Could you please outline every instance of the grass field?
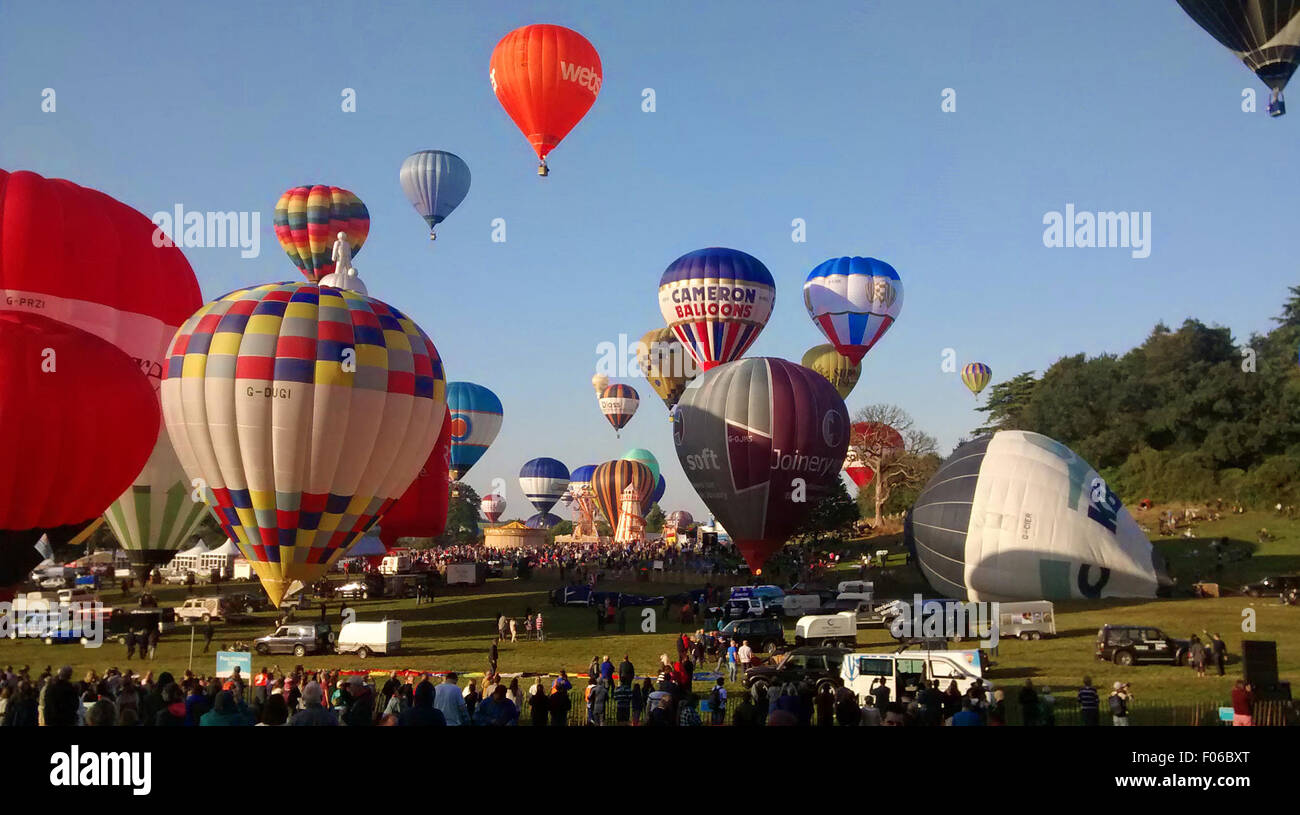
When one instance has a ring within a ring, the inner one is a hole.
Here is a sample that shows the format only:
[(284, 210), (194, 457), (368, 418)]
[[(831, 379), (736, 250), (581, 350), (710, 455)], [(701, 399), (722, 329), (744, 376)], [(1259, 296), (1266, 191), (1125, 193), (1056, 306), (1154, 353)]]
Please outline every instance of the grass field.
[[(1131, 682), (1137, 698), (1178, 704), (1224, 701), (1240, 668), (1237, 656), (1242, 638), (1277, 640), (1281, 676), (1300, 686), (1300, 608), (1278, 606), (1275, 598), (1226, 597), (1215, 599), (1179, 599), (1057, 603), (1058, 637), (1033, 642), (1005, 641), (988, 676), (998, 685), (1017, 685), (1027, 677), (1058, 690), (1077, 687), (1085, 673), (1100, 687), (1120, 678)], [(350, 601), (360, 620), (394, 618), (404, 622), (404, 654), (395, 657), (309, 656), (299, 659), (289, 655), (253, 656), (254, 671), (265, 665), (288, 669), (301, 661), (306, 667), (483, 671), (498, 612), (521, 617), (528, 606), (545, 614), (547, 642), (501, 643), (499, 665), (501, 672), (584, 672), (593, 655), (630, 656), (640, 672), (656, 665), (660, 653), (674, 654), (673, 634), (697, 626), (684, 626), (658, 609), (658, 634), (640, 634), (640, 609), (628, 609), (628, 632), (597, 632), (593, 610), (550, 607), (546, 595), (557, 581), (536, 576), (532, 581), (493, 580), (480, 587), (443, 589), (433, 603), (417, 607), (412, 600)], [(1197, 526), (1194, 537), (1156, 540), (1182, 584), (1212, 574), (1214, 561), (1207, 548), (1210, 537), (1228, 537), (1233, 551), (1248, 556), (1226, 564), (1220, 582), (1233, 588), (1267, 575), (1300, 570), (1300, 524), (1266, 513), (1251, 513)], [(1223, 634), (1232, 654), (1227, 677), (1196, 678), (1190, 669), (1159, 666), (1120, 668), (1093, 659), (1096, 630), (1105, 623), (1132, 623), (1159, 626), (1171, 635), (1183, 637), (1206, 630)], [(34, 673), (47, 665), (71, 664), (78, 676), (92, 668), (102, 673), (108, 666), (178, 673), (191, 664), (189, 632), (181, 629), (162, 638), (155, 661), (125, 660), (125, 647), (113, 643), (93, 650), (76, 645), (44, 645), (38, 640), (0, 641), (0, 665), (30, 665)], [(223, 642), (249, 641), (270, 632), (276, 614), (267, 612), (248, 625), (217, 624), (212, 652)], [(688, 583), (603, 582), (602, 589), (654, 594), (671, 593), (704, 585), (704, 577)], [(859, 644), (865, 648), (894, 649), (895, 643), (882, 628), (860, 629)], [(209, 674), (214, 668), (214, 654), (202, 654), (202, 635), (194, 638), (193, 670)], [(161, 605), (179, 605), (187, 595), (184, 587), (156, 589)], [(1242, 633), (1243, 608), (1256, 611), (1256, 631)], [(1278, 540), (1257, 546), (1254, 532), (1266, 526)], [(856, 569), (847, 565), (842, 575), (828, 575), (827, 582), (856, 576)], [(874, 550), (895, 539), (872, 538), (863, 544)], [(1156, 513), (1138, 513), (1139, 521), (1154, 528)], [(336, 622), (340, 601), (329, 602), (330, 622)], [(122, 602), (121, 594), (104, 593), (105, 604)], [(301, 612), (300, 620), (317, 619), (318, 609)], [(248, 590), (243, 584), (226, 584), (225, 592)], [(209, 592), (201, 586), (195, 596)]]

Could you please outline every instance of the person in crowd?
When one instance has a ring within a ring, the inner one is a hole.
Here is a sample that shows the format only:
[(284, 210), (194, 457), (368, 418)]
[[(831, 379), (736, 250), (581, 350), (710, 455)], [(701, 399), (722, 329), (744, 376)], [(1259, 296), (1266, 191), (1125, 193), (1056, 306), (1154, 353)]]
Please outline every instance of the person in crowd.
[(1083, 726), (1098, 726), (1100, 722), (1099, 715), (1100, 699), (1097, 690), (1093, 687), (1091, 678), (1086, 675), (1083, 679), (1083, 687), (1078, 690), (1077, 697), (1082, 722)]
[(1203, 678), (1205, 675), (1205, 671), (1207, 652), (1204, 644), (1197, 635), (1192, 635), (1189, 650), (1189, 659), (1190, 665), (1198, 678)]
[(975, 701), (968, 697), (962, 700), (962, 709), (950, 719), (952, 726), (983, 726), (984, 722), (983, 719), (975, 709)]
[(350, 702), (345, 713), (340, 717), (343, 724), (349, 726), (369, 726), (373, 724), (375, 709), (375, 699), (372, 689), (365, 683), (360, 675), (355, 674), (351, 677), (349, 690)]
[(253, 722), (242, 709), (242, 701), (237, 702), (234, 694), (228, 690), (222, 690), (216, 695), (212, 709), (200, 717), (199, 726), (252, 726)]
[(435, 688), (435, 706), (442, 714), (447, 726), (461, 726), (470, 724), (470, 715), (462, 692), (458, 685), (458, 675), (454, 672), (448, 672), (444, 677), (442, 683)]
[(694, 693), (687, 693), (681, 703), (678, 722), (678, 726), (691, 727), (703, 726), (698, 710), (698, 699)]
[(1253, 711), (1254, 695), (1252, 686), (1247, 683), (1242, 679), (1236, 679), (1231, 695), (1231, 700), (1233, 711), (1233, 726), (1253, 726)]
[(1212, 636), (1210, 645), (1211, 657), (1217, 669), (1217, 673), (1220, 677), (1225, 675), (1225, 671), (1227, 656), (1227, 646), (1220, 634), (1216, 632)]
[[(569, 692), (571, 686), (566, 678), (562, 686), (557, 678), (557, 682), (553, 685), (549, 698), (550, 726), (567, 726), (571, 703)], [(561, 670), (561, 678), (564, 679), (564, 672)]]
[(724, 679), (719, 676), (710, 692), (709, 701), (710, 723), (715, 726), (724, 724), (727, 703), (727, 694)]
[(759, 725), (755, 704), (750, 694), (746, 693), (740, 696), (732, 716), (732, 726), (749, 727)]
[(1129, 713), (1132, 697), (1129, 684), (1116, 680), (1108, 700), (1114, 726), (1129, 726)]
[(635, 669), (629, 655), (625, 653), (618, 667), (618, 676), (620, 685), (631, 687), (635, 680)]
[(627, 725), (631, 717), (631, 708), (634, 691), (632, 684), (623, 682), (620, 673), (620, 681), (614, 689), (612, 694), (615, 706), (616, 724), (620, 726)]
[(313, 681), (308, 683), (303, 687), (301, 696), (303, 705), (302, 709), (295, 713), (289, 721), (289, 726), (339, 726), (338, 714), (323, 705), (324, 693), (319, 682)]
[(447, 722), (443, 714), (435, 705), (435, 687), (426, 677), (414, 689), (412, 706), (398, 715), (399, 726), (445, 726)]
[(549, 700), (540, 676), (538, 676), (528, 692), (528, 699), (527, 703), (530, 711), (531, 724), (535, 726), (546, 726), (549, 716)]
[(589, 680), (588, 689), (588, 725), (603, 726), (608, 698), (605, 682), (601, 680), (593, 681)]
[(151, 723), (156, 726), (184, 726), (186, 722), (186, 714), (185, 695), (181, 686), (172, 681), (163, 686), (160, 694), (162, 706), (154, 715)]
[(85, 715), (85, 726), (101, 727), (106, 726), (115, 726), (117, 722), (117, 711), (115, 705), (107, 699), (100, 699), (90, 706)]
[(836, 719), (841, 726), (858, 726), (861, 716), (861, 711), (857, 704), (856, 695), (846, 687), (842, 677), (836, 676), (833, 681)]
[(642, 684), (633, 684), (631, 702), (631, 720), (633, 726), (640, 726), (643, 714), (647, 707), (650, 694), (654, 691), (653, 683), (648, 676)]
[(835, 699), (833, 688), (828, 685), (822, 685), (815, 691), (814, 704), (817, 726), (829, 727), (834, 725)]
[(44, 724), (48, 726), (72, 726), (77, 725), (81, 706), (79, 699), (80, 694), (71, 681), (72, 670), (70, 666), (63, 666), (59, 671), (56, 678), (46, 689), (42, 708)]
[(1038, 692), (1034, 688), (1032, 680), (1027, 678), (1018, 694), (1018, 701), (1022, 714), (1022, 725), (1027, 726), (1036, 726), (1040, 724), (1040, 701)]
[(519, 715), (518, 709), (506, 696), (507, 687), (499, 683), (493, 687), (492, 693), (485, 698), (479, 705), (475, 715), (475, 724), (483, 726), (517, 726)]
[(276, 695), (267, 699), (260, 709), (260, 719), (256, 726), (283, 726), (288, 722), (289, 712), (282, 695)]

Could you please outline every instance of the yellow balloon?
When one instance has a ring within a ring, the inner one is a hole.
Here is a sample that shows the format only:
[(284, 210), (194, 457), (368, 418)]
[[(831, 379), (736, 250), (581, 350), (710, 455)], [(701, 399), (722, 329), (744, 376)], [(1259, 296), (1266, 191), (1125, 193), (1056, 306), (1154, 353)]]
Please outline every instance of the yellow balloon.
[(841, 398), (846, 399), (858, 382), (861, 374), (861, 364), (853, 362), (836, 351), (833, 345), (821, 344), (810, 349), (804, 354), (800, 364), (822, 375), (835, 387)]
[(670, 409), (677, 403), (687, 385), (696, 375), (698, 366), (670, 328), (665, 327), (649, 331), (641, 337), (636, 347), (637, 364), (651, 386)]

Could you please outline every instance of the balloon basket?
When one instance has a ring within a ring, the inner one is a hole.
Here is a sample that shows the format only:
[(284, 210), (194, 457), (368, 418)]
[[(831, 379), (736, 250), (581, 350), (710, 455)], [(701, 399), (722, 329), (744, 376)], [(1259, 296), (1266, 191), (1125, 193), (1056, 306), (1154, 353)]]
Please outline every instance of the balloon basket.
[(541, 161), (538, 166), (537, 173), (539, 177), (547, 177), (549, 174), (549, 168), (545, 162), (546, 161)]

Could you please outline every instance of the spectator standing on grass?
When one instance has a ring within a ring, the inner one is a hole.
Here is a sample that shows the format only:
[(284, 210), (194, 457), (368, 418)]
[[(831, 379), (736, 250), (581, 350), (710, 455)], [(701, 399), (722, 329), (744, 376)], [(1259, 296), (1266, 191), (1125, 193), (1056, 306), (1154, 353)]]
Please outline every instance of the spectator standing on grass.
[(1114, 726), (1129, 726), (1129, 709), (1132, 697), (1127, 683), (1116, 681), (1108, 700)]
[(562, 688), (558, 683), (553, 687), (549, 699), (550, 726), (567, 726), (569, 713), (571, 705), (567, 680)]
[(458, 684), (458, 675), (454, 672), (449, 672), (435, 689), (434, 705), (443, 716), (447, 726), (460, 726), (469, 724), (469, 713), (463, 696)]
[(604, 683), (607, 688), (612, 686), (615, 668), (609, 656), (605, 655), (599, 667), (599, 674), (600, 680)]
[(1231, 695), (1233, 713), (1233, 726), (1253, 726), (1253, 703), (1254, 699), (1253, 688), (1242, 679), (1236, 679)]
[(734, 682), (737, 681), (738, 667), (738, 648), (736, 640), (732, 639), (726, 649), (726, 655), (728, 675), (728, 681)]
[(471, 724), (478, 704), (482, 701), (482, 695), (478, 689), (477, 685), (471, 680), (467, 685), (462, 692), (464, 702), (467, 714), (464, 724)]
[(1192, 668), (1198, 678), (1205, 677), (1206, 648), (1198, 636), (1192, 635), (1189, 651), (1189, 660)]
[(546, 726), (549, 716), (549, 700), (540, 675), (528, 692), (528, 703), (532, 726)]
[(402, 712), (398, 718), (399, 726), (446, 726), (446, 719), (435, 706), (435, 687), (426, 677), (416, 687), (412, 695), (413, 699), (410, 708)]
[(72, 668), (64, 665), (59, 671), (56, 678), (45, 691), (43, 708), (44, 724), (48, 726), (76, 726), (80, 707), (77, 690), (71, 683)]
[(741, 696), (733, 713), (732, 722), (732, 726), (743, 727), (755, 726), (758, 724), (757, 711), (750, 694), (746, 693)]
[(543, 615), (540, 610), (536, 616), (536, 622), (535, 626), (538, 640), (544, 643), (545, 637), (543, 623)]
[(497, 674), (498, 657), (499, 655), (498, 650), (497, 641), (493, 641), (490, 646), (488, 654), (488, 676)]
[(509, 625), (508, 623), (510, 640), (513, 643), (517, 642), (517, 620), (513, 617), (509, 619)]
[(1052, 694), (1049, 687), (1044, 686), (1041, 691), (1039, 698), (1040, 706), (1039, 723), (1043, 726), (1055, 726), (1055, 715), (1054, 711), (1056, 700)]
[(857, 726), (860, 720), (861, 712), (857, 704), (856, 695), (846, 687), (842, 678), (837, 676), (833, 679), (834, 688), (836, 717), (840, 726)]
[(698, 698), (692, 693), (688, 693), (681, 702), (678, 723), (679, 726), (688, 727), (697, 727), (703, 724), (698, 711)]
[(830, 686), (822, 685), (816, 692), (814, 703), (816, 712), (816, 725), (829, 727), (834, 725), (834, 715), (836, 702), (833, 690)]
[(1018, 695), (1018, 701), (1021, 708), (1024, 726), (1037, 726), (1039, 722), (1039, 696), (1032, 683), (1032, 679), (1026, 679)]
[(590, 703), (589, 708), (590, 723), (596, 726), (603, 726), (605, 717), (608, 698), (608, 691), (605, 682), (597, 681), (590, 687)]
[(1226, 644), (1219, 633), (1212, 634), (1211, 647), (1212, 657), (1219, 676), (1224, 676), (1226, 663), (1227, 649)]
[(979, 713), (975, 710), (973, 699), (966, 697), (962, 703), (962, 710), (951, 718), (951, 726), (981, 726), (985, 723)]
[(303, 709), (294, 714), (289, 722), (290, 726), (337, 726), (339, 722), (336, 714), (322, 704), (324, 695), (321, 685), (317, 682), (308, 682), (302, 690)]
[(883, 677), (878, 677), (873, 683), (873, 687), (869, 691), (870, 695), (874, 698), (876, 708), (880, 711), (884, 711), (889, 703), (891, 692)]
[(631, 709), (631, 720), (633, 726), (639, 726), (644, 712), (648, 703), (648, 697), (654, 691), (652, 682), (648, 676), (641, 685), (634, 684), (632, 688)]
[(629, 655), (625, 653), (618, 667), (619, 684), (630, 687), (635, 682), (635, 670)]
[(203, 631), (204, 643), (203, 653), (207, 653), (211, 644), (213, 638), (215, 634), (215, 630), (211, 620), (208, 620), (205, 624)]
[(616, 711), (616, 724), (625, 725), (630, 721), (632, 700), (634, 689), (632, 685), (620, 681), (612, 694)]
[(1083, 726), (1098, 726), (1100, 701), (1099, 694), (1093, 686), (1091, 678), (1086, 675), (1083, 679), (1083, 687), (1078, 691), (1077, 696)]
[(710, 692), (710, 704), (711, 724), (716, 726), (724, 723), (727, 699), (727, 693), (723, 678), (719, 677), (716, 681), (715, 685)]

